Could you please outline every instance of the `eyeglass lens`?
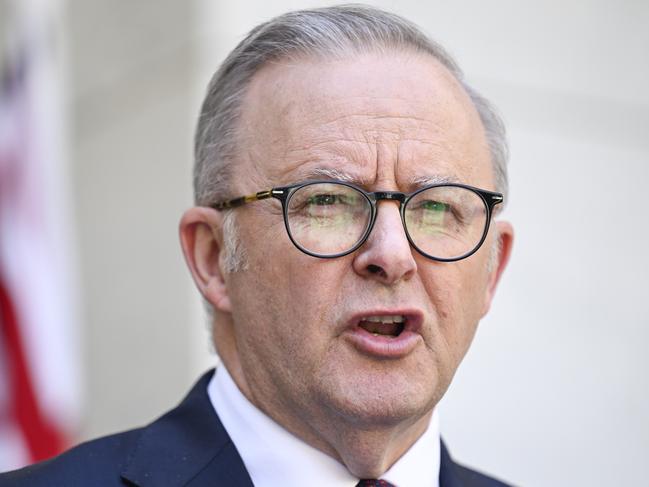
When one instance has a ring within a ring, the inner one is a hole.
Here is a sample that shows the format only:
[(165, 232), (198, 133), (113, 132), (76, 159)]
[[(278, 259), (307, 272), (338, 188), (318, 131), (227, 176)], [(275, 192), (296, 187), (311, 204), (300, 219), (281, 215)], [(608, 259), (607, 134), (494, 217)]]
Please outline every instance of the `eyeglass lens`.
[(292, 194), (288, 204), (288, 225), (291, 235), (296, 243), (307, 251), (321, 255), (333, 255), (345, 252), (355, 246), (365, 233), (371, 219), (371, 205), (368, 199), (361, 193), (352, 187), (333, 183), (319, 183), (301, 187)]
[[(371, 221), (371, 203), (363, 193), (352, 187), (336, 183), (314, 183), (299, 188), (292, 193), (287, 203), (287, 225), (292, 238), (304, 250), (318, 255), (327, 256), (345, 253), (358, 244), (365, 234)], [(450, 259), (461, 256), (473, 250), (481, 240), (487, 220), (487, 209), (481, 197), (470, 189), (457, 186), (439, 186), (429, 188), (414, 195), (407, 203), (404, 209), (404, 216), (406, 228), (412, 242), (420, 251), (432, 257), (443, 259)]]
[(441, 186), (427, 189), (417, 194), (409, 200), (405, 209), (405, 219), (407, 230), (412, 241), (419, 250), (426, 254), (434, 257), (446, 259), (458, 257), (471, 251), (478, 245), (482, 237), (486, 223), (487, 211), (483, 199), (476, 193), (466, 188), (454, 186)]

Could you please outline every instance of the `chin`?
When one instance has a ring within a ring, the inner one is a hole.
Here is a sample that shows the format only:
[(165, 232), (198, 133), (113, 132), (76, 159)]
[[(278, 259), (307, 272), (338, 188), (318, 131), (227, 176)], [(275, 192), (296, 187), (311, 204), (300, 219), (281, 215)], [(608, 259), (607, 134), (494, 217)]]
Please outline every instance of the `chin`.
[(431, 377), (431, 375), (423, 376), (421, 380), (413, 381), (413, 376), (403, 370), (398, 373), (394, 371), (377, 370), (373, 373), (364, 373), (357, 371), (352, 374), (347, 374), (335, 381), (328, 381), (326, 397), (323, 398), (340, 418), (352, 423), (358, 427), (392, 427), (398, 424), (414, 422), (432, 411), (444, 392), (439, 390), (437, 380), (423, 380), (423, 377)]

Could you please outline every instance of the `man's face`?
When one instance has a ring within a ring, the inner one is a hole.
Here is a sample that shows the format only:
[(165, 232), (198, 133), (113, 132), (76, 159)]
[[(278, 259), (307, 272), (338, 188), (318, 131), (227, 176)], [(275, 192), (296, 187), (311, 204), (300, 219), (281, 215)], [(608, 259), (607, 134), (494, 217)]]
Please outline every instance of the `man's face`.
[[(482, 248), (470, 258), (454, 263), (440, 263), (422, 257), (408, 245), (396, 201), (379, 201), (376, 225), (364, 245), (351, 255), (328, 260), (307, 256), (292, 245), (284, 227), (280, 203), (273, 198), (235, 209), (239, 233), (247, 258), (247, 268), (224, 276), (230, 301), (233, 338), (220, 349), (227, 365), (242, 372), (239, 384), (253, 402), (287, 428), (304, 437), (328, 441), (346, 425), (364, 429), (423, 421), (445, 392), (474, 335), (477, 323), (487, 310), (491, 296), (489, 259), (494, 239), (494, 227)], [(242, 117), (241, 155), (235, 170), (233, 195), (245, 194), (339, 173), (368, 191), (415, 191), (423, 180), (451, 180), (490, 190), (495, 189), (489, 153), (480, 120), (467, 95), (448, 71), (429, 56), (406, 53), (360, 55), (337, 61), (308, 60), (269, 64), (255, 76), (246, 96)], [(375, 335), (359, 326), (363, 320), (388, 316), (405, 319), (408, 332), (396, 337)]]

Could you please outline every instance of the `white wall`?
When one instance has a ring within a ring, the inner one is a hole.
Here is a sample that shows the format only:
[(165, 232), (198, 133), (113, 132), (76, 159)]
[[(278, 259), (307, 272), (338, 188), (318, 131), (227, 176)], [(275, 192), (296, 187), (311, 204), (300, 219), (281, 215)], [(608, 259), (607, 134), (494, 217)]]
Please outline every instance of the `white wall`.
[[(645, 186), (649, 176), (649, 3), (642, 1), (516, 2), (512, 0), (446, 2), (402, 0), (374, 3), (414, 20), (455, 55), (471, 81), (498, 105), (509, 127), (511, 146), (511, 192), (505, 216), (513, 221), (517, 232), (514, 254), (495, 303), (442, 406), (442, 431), (455, 457), (518, 484), (529, 486), (581, 486), (640, 485), (647, 476), (649, 449), (649, 361), (646, 351), (649, 340), (649, 231)], [(76, 175), (88, 335), (88, 436), (140, 423), (176, 402), (198, 372), (214, 360), (207, 355), (203, 319), (176, 244), (175, 225), (181, 211), (190, 201), (191, 131), (206, 82), (220, 60), (253, 25), (287, 9), (331, 3), (294, 1), (158, 2), (119, 3), (70, 1), (76, 71)]]

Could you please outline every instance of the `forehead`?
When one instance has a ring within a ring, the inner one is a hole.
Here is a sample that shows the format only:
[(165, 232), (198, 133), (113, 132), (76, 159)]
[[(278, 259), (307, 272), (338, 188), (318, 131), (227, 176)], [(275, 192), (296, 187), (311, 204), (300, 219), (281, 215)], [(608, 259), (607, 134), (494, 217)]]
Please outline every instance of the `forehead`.
[(307, 59), (267, 64), (253, 77), (242, 106), (240, 147), (242, 159), (240, 167), (244, 174), (253, 174), (271, 185), (292, 183), (332, 170), (362, 184), (408, 186), (412, 181), (433, 178), (449, 179), (490, 188), (493, 181), (488, 149), (479, 117), (468, 95), (449, 71), (429, 55), (404, 52), (394, 53), (368, 53), (335, 60)]

